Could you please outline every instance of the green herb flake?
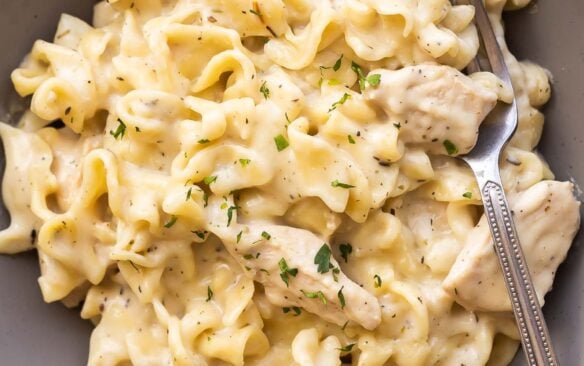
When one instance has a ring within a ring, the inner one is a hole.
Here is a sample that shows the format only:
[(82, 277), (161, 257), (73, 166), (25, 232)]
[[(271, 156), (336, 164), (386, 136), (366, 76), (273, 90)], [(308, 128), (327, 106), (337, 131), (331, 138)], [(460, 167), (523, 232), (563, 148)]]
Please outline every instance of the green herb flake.
[(333, 103), (331, 107), (328, 111), (328, 112), (332, 112), (333, 110), (337, 109), (338, 106), (344, 104), (347, 100), (351, 98), (351, 95), (347, 93), (344, 93), (343, 95), (337, 102)]
[(115, 131), (114, 130), (110, 130), (110, 133), (117, 141), (118, 137), (121, 139), (124, 137), (126, 130), (126, 125), (122, 120), (118, 118), (117, 120), (119, 124)]
[(283, 135), (280, 134), (274, 138), (275, 144), (277, 148), (278, 152), (280, 152), (286, 149), (289, 145), (288, 141), (286, 139)]
[(337, 188), (342, 188), (347, 189), (354, 188), (355, 186), (345, 183), (339, 182), (338, 180), (334, 180), (336, 181), (331, 182), (331, 186)]
[(359, 65), (353, 61), (351, 64), (351, 69), (356, 73), (358, 77), (359, 87), (362, 92), (365, 88), (367, 83), (368, 84), (372, 86), (378, 86), (380, 83), (381, 79), (381, 75), (379, 74), (373, 74), (366, 77), (365, 76), (362, 69), (360, 65)]
[(340, 348), (337, 349), (341, 351), (342, 352), (351, 352), (353, 348), (356, 344), (354, 343), (351, 344), (349, 344)]
[(350, 144), (355, 144), (356, 142), (352, 136), (353, 135), (348, 135), (347, 138), (348, 136), (348, 140)]
[(206, 302), (212, 301), (210, 300), (213, 298), (213, 294), (214, 295), (212, 290), (210, 286), (208, 286), (207, 291), (207, 297)]
[(382, 283), (382, 281), (379, 275), (375, 274), (377, 275), (374, 275), (374, 287), (376, 288), (380, 288)]
[(169, 221), (164, 224), (164, 227), (167, 228), (171, 228), (177, 221), (178, 217), (174, 215), (172, 215), (169, 220)]
[(236, 211), (238, 207), (236, 206), (230, 206), (227, 210), (227, 215), (228, 219), (227, 226), (230, 226), (233, 216), (233, 212), (235, 209)]
[(379, 74), (372, 74), (367, 77), (367, 79), (366, 79), (368, 84), (374, 87), (379, 85), (381, 80), (381, 75)]
[(196, 236), (203, 240), (205, 239), (206, 235), (209, 232), (205, 231), (192, 231)]
[(443, 145), (445, 148), (448, 155), (453, 155), (457, 154), (459, 150), (458, 149), (456, 145), (451, 141), (447, 139), (443, 141)]
[(285, 259), (283, 258), (282, 257), (278, 263), (280, 271), (280, 276), (282, 280), (286, 285), (288, 288), (289, 286), (289, 275), (295, 277), (297, 276), (298, 270), (297, 268), (289, 268), (287, 263)]
[(282, 309), (284, 314), (290, 313), (288, 312), (292, 311), (296, 314), (293, 316), (298, 316), (301, 314), (301, 310), (299, 307), (293, 306), (295, 307), (283, 307)]
[(252, 254), (246, 254), (242, 257), (247, 260), (251, 260), (255, 258), (254, 257)]
[(260, 12), (253, 9), (249, 9), (249, 12), (261, 18), (261, 14)]
[(346, 303), (344, 295), (342, 291), (343, 291), (344, 286), (342, 286), (338, 292), (337, 294), (341, 308), (342, 310), (346, 305)]
[(339, 249), (341, 253), (341, 257), (345, 260), (346, 264), (348, 262), (348, 258), (351, 253), (352, 253), (353, 249), (352, 245), (349, 243), (344, 243), (339, 245)]
[(465, 198), (470, 199), (472, 199), (472, 192), (465, 192), (462, 196)]
[(335, 282), (338, 282), (338, 276), (340, 273), (340, 269), (338, 267), (334, 267), (336, 268), (333, 268), (332, 272), (333, 278)]
[(265, 97), (263, 98), (268, 99), (270, 95), (270, 91), (266, 84), (268, 83), (265, 80), (260, 87), (260, 93)]
[(236, 243), (239, 243), (241, 239), (243, 232), (244, 231), (241, 231), (237, 234), (236, 239)]
[(306, 292), (308, 291), (301, 290), (305, 297), (312, 299), (316, 299), (316, 298), (320, 299), (323, 304), (325, 305), (327, 304), (327, 300), (322, 291), (310, 292)]
[(330, 265), (331, 249), (325, 242), (318, 251), (314, 258), (314, 262), (317, 266), (317, 273), (327, 273), (330, 269)]
[(268, 232), (264, 231), (261, 234), (261, 235), (264, 239), (269, 240), (271, 239), (271, 235)]
[(346, 328), (349, 322), (348, 319), (343, 325), (341, 328), (342, 331), (343, 329), (343, 332)]
[(201, 144), (206, 144), (210, 142), (210, 140), (206, 139), (202, 139), (198, 140), (198, 143)]
[(351, 69), (356, 73), (358, 77), (359, 87), (361, 91), (365, 89), (365, 85), (366, 81), (364, 74), (360, 65), (359, 65), (353, 61), (351, 64)]
[(242, 167), (244, 167), (248, 165), (251, 161), (250, 159), (242, 158), (244, 159), (239, 159), (239, 161)]
[(203, 193), (204, 208), (205, 207), (209, 206), (208, 205), (208, 194), (205, 190)]
[(399, 130), (401, 127), (401, 123), (397, 122), (399, 123), (393, 123), (393, 125), (395, 128)]
[(208, 176), (204, 178), (203, 181), (205, 184), (209, 185), (217, 181), (217, 176)]
[(342, 53), (341, 56), (337, 60), (333, 66), (334, 67), (332, 67), (335, 72), (339, 70), (342, 64), (342, 60), (344, 55)]

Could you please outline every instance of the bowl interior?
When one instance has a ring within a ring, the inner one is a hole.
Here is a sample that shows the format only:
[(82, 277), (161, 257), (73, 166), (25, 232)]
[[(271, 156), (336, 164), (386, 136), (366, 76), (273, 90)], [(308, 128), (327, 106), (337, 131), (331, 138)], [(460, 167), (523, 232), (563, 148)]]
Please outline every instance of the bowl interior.
[[(564, 0), (561, 5), (552, 1), (540, 1), (521, 11), (506, 14), (507, 36), (511, 50), (521, 59), (530, 59), (548, 68), (554, 76), (553, 97), (545, 109), (546, 125), (539, 149), (547, 159), (559, 180), (572, 180), (584, 184), (584, 165), (581, 161), (584, 154), (584, 127), (579, 120), (584, 113), (584, 26), (584, 0)], [(0, 352), (3, 364), (56, 365), (77, 365), (86, 363), (91, 324), (80, 319), (78, 309), (68, 310), (59, 303), (46, 305), (42, 300), (36, 280), (39, 274), (36, 254), (28, 253), (16, 256), (0, 256)], [(4, 44), (5, 51), (0, 57), (0, 120), (14, 122), (23, 105), (13, 90), (9, 75), (38, 38), (50, 41), (61, 12), (66, 12), (90, 21), (94, 0), (22, 0), (4, 2), (0, 16), (0, 44)], [(553, 290), (547, 297), (544, 311), (561, 364), (572, 365), (584, 364), (584, 351), (580, 343), (584, 336), (584, 282), (578, 280), (584, 277), (584, 236), (579, 234), (564, 264), (560, 267)], [(0, 225), (6, 226), (10, 219), (5, 211), (0, 213)], [(519, 353), (512, 365), (516, 366), (526, 364)], [(578, 187), (577, 194), (580, 199), (584, 197)], [(2, 157), (0, 161), (2, 172), (4, 162)]]

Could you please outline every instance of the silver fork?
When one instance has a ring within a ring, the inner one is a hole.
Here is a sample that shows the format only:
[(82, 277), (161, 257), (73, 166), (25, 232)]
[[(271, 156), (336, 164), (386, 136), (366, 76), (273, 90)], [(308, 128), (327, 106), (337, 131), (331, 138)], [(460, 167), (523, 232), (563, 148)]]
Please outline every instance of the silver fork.
[[(489, 225), (512, 305), (514, 313), (519, 329), (524, 352), (530, 366), (558, 365), (547, 327), (523, 253), (501, 182), (498, 163), (501, 151), (516, 130), (517, 124), (517, 110), (515, 98), (511, 104), (499, 103), (480, 126), (478, 143), (470, 153), (462, 157), (472, 169), (477, 179)], [(482, 0), (470, 0), (475, 8), (475, 21), (480, 35), (483, 58), (479, 55), (467, 68), (468, 72), (491, 71), (512, 89), (511, 79)]]

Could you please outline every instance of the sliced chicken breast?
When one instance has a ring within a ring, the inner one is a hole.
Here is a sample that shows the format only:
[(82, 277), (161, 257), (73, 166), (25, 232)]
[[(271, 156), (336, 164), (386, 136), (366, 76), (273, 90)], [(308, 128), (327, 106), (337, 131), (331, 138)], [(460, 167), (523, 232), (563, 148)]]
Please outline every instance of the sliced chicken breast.
[(212, 221), (208, 229), (222, 240), (227, 249), (244, 268), (249, 275), (264, 286), (267, 298), (273, 305), (285, 307), (300, 307), (328, 321), (342, 326), (350, 320), (370, 330), (375, 328), (381, 323), (381, 309), (377, 298), (362, 288), (341, 272), (340, 267), (332, 255), (329, 245), (309, 231), (280, 225), (258, 224), (240, 225), (233, 218), (229, 225), (222, 220), (225, 215), (220, 214), (221, 219)]
[[(543, 181), (522, 192), (509, 198), (522, 248), (526, 258), (539, 300), (543, 306), (544, 296), (551, 288), (554, 276), (560, 263), (564, 260), (579, 226), (579, 203), (572, 194), (573, 186), (570, 182)], [(468, 235), (465, 246), (442, 284), (443, 288), (447, 291), (462, 305), (471, 310), (492, 311), (511, 311), (511, 305), (485, 217), (483, 216), (477, 226)]]
[(479, 125), (497, 103), (497, 94), (452, 67), (437, 65), (424, 64), (412, 66), (393, 71), (380, 69), (371, 71), (370, 75), (381, 74), (380, 84), (366, 89), (363, 94), (365, 98), (376, 103), (387, 113), (389, 121), (399, 128), (399, 137), (405, 143), (421, 146), (427, 151), (435, 154), (454, 155), (466, 153), (472, 149), (477, 141)]

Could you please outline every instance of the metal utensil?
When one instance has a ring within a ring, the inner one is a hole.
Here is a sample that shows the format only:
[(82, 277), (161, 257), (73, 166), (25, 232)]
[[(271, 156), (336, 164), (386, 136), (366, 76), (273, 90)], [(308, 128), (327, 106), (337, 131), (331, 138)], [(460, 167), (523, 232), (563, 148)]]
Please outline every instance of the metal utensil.
[[(524, 352), (530, 366), (559, 365), (552, 345), (546, 323), (541, 310), (519, 240), (510, 210), (505, 196), (500, 177), (498, 163), (501, 151), (516, 130), (517, 124), (517, 110), (515, 98), (511, 104), (499, 103), (480, 126), (478, 143), (470, 153), (462, 157), (471, 167), (476, 177), (483, 201), (485, 211), (503, 273), (515, 316), (519, 329)], [(467, 68), (468, 72), (491, 71), (512, 89), (512, 83), (504, 59), (482, 0), (470, 0), (475, 8), (475, 20), (480, 36), (482, 52)]]

